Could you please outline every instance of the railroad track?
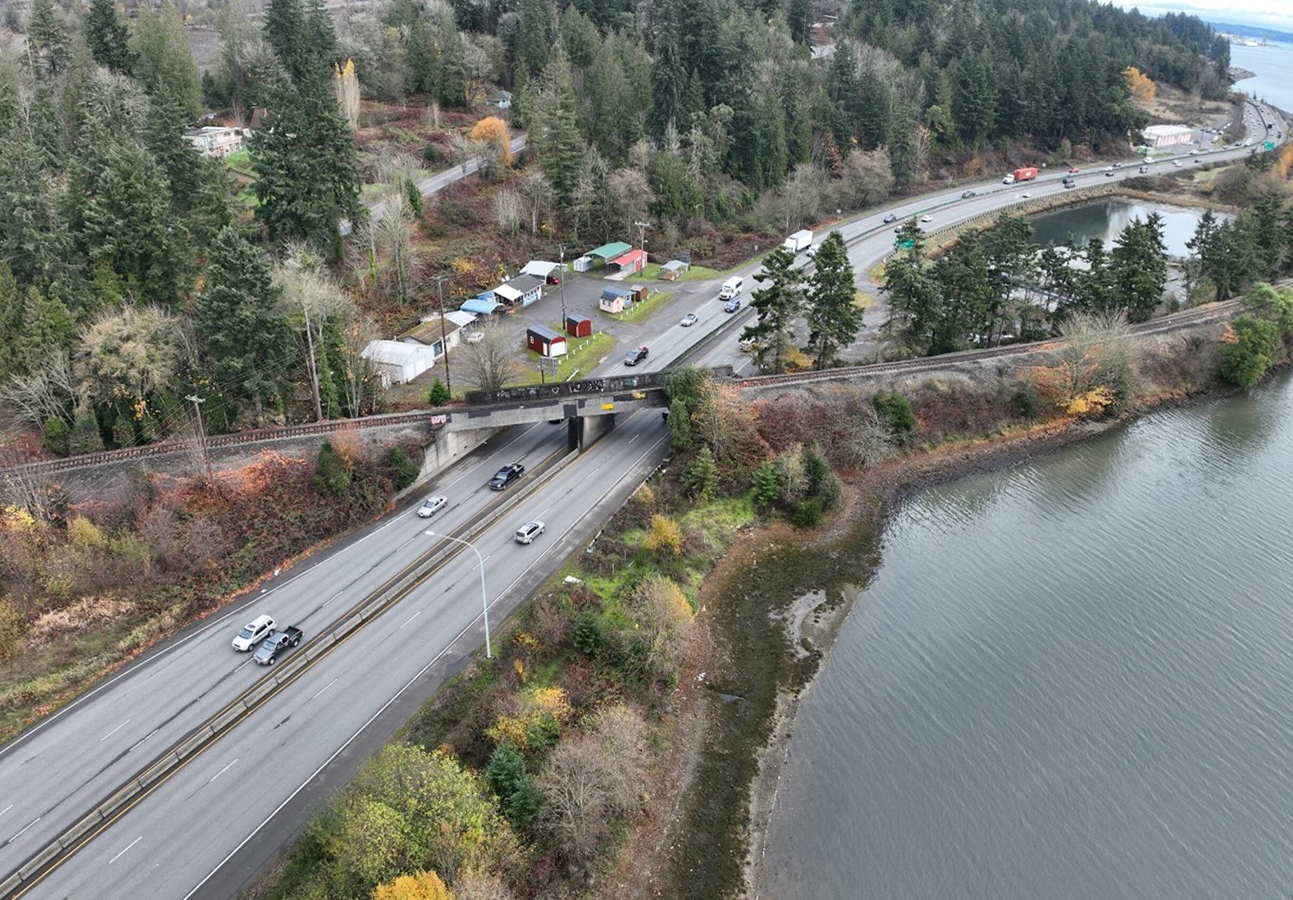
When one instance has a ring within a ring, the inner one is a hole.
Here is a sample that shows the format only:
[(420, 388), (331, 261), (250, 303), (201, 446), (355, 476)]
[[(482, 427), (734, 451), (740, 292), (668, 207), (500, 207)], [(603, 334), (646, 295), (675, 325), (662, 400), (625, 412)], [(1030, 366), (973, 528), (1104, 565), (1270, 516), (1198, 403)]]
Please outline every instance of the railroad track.
[[(1061, 338), (1044, 341), (965, 351), (921, 358), (790, 374), (755, 376), (730, 382), (733, 387), (754, 389), (779, 386), (794, 386), (813, 383), (846, 380), (859, 376), (891, 374), (898, 375), (943, 368), (951, 364), (989, 359), (1001, 359), (1033, 353), (1049, 346), (1061, 346), (1064, 342)], [(1238, 301), (1229, 301), (1172, 314), (1159, 319), (1131, 326), (1132, 335), (1144, 335), (1174, 330), (1201, 322), (1227, 317), (1239, 307)]]
[[(389, 414), (356, 419), (335, 420), (304, 425), (261, 429), (207, 438), (207, 448), (237, 447), (333, 433), (349, 427), (362, 430), (406, 424), (442, 424), (444, 413), (439, 411), (423, 411), (411, 413)], [(59, 473), (138, 459), (161, 456), (185, 451), (190, 446), (188, 441), (171, 438), (156, 443), (60, 459), (35, 462), (3, 467), (0, 471), (20, 471), (30, 474), (42, 475)]]

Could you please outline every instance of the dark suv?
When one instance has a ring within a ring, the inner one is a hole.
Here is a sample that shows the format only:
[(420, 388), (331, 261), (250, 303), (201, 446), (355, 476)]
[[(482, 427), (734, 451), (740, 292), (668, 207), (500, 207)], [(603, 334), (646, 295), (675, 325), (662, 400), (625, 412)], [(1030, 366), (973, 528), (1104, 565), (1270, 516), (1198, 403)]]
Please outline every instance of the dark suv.
[(641, 346), (628, 353), (624, 362), (626, 366), (636, 366), (647, 358), (649, 351), (646, 346)]
[(517, 480), (524, 473), (524, 466), (518, 462), (509, 465), (499, 470), (493, 477), (489, 483), (489, 487), (493, 490), (500, 491), (505, 489), (513, 482)]

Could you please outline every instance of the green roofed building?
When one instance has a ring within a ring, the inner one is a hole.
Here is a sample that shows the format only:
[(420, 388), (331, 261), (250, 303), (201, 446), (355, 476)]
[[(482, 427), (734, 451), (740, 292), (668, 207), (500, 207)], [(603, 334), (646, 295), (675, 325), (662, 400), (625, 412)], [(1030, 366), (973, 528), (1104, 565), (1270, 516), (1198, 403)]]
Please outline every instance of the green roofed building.
[(587, 255), (595, 258), (603, 265), (618, 257), (623, 255), (633, 249), (630, 245), (624, 242), (612, 242), (590, 251)]

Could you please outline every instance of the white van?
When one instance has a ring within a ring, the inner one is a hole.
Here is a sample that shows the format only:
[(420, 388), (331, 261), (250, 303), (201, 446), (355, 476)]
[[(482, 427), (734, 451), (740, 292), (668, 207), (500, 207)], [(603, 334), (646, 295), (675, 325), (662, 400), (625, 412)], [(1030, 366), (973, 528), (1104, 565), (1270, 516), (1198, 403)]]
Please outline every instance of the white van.
[(735, 276), (728, 279), (723, 283), (719, 296), (719, 300), (730, 300), (736, 298), (743, 291), (743, 279)]

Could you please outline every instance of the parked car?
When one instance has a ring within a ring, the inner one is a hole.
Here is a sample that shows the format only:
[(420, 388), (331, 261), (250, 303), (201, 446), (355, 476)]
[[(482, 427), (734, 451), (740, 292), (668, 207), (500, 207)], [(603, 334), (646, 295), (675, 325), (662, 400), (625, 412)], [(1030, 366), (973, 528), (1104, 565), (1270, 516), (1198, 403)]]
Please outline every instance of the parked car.
[(232, 645), (236, 651), (245, 652), (252, 650), (256, 643), (269, 634), (275, 628), (275, 620), (267, 615), (261, 615), (244, 626), (233, 640)]
[(482, 332), (473, 332), (466, 335), (466, 342), (469, 344), (477, 344), (484, 340), (485, 334)]
[(265, 638), (253, 656), (253, 660), (259, 665), (273, 665), (276, 661), (277, 656), (285, 652), (290, 647), (295, 647), (299, 645), (303, 636), (302, 630), (294, 626), (288, 626), (281, 631), (274, 631)]
[(515, 481), (519, 479), (525, 470), (523, 465), (517, 462), (499, 469), (489, 483), (489, 487), (493, 490), (502, 491)]
[(976, 191), (966, 189), (961, 195), (961, 199), (967, 199), (972, 198), (976, 195)]
[(727, 313), (736, 313), (741, 307), (741, 302), (739, 298), (734, 298), (724, 305), (724, 311)]
[(928, 223), (932, 222), (932, 216), (927, 214), (921, 217), (920, 220), (921, 223)]
[(699, 319), (697, 315), (693, 313), (690, 313), (683, 317), (680, 323), (681, 327), (690, 327), (698, 323)]
[(625, 359), (624, 364), (627, 366), (635, 366), (646, 359), (649, 353), (649, 348), (645, 346), (641, 346), (629, 352)]
[(897, 217), (896, 213), (888, 213), (883, 219), (883, 223), (888, 224), (896, 221)]
[(447, 504), (447, 498), (443, 496), (434, 496), (426, 499), (422, 505), (418, 508), (417, 515), (421, 518), (428, 518), (443, 509)]
[(547, 275), (545, 280), (547, 285), (559, 285), (561, 282), (561, 275), (557, 272), (553, 271)]
[(515, 534), (515, 541), (520, 544), (526, 545), (530, 544), (540, 535), (544, 533), (546, 527), (544, 522), (536, 520), (527, 522), (518, 528)]

